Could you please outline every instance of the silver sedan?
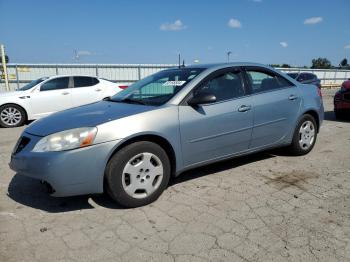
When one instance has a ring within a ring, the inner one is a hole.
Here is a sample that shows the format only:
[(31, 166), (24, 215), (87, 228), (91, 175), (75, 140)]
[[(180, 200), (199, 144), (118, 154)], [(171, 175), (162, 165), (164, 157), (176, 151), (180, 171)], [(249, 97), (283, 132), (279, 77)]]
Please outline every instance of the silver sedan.
[(123, 206), (132, 207), (142, 206), (155, 201), (166, 188), (170, 178), (186, 170), (218, 161), (276, 147), (286, 147), (292, 154), (301, 155), (309, 153), (315, 144), (324, 113), (320, 90), (316, 87), (301, 84), (286, 75), (260, 64), (241, 63), (181, 67), (165, 70), (137, 82), (125, 90), (103, 101), (57, 113), (33, 123), (24, 131), (13, 151), (10, 167), (19, 174), (29, 176), (43, 181), (48, 185), (53, 196), (64, 196), (108, 192), (112, 198)]

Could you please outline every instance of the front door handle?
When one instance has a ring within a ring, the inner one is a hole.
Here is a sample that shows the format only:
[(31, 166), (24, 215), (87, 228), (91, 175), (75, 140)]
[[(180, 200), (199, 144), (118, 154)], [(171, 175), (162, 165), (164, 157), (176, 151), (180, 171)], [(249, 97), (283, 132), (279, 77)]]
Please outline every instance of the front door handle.
[(103, 90), (99, 88), (98, 88), (94, 90), (98, 92), (101, 91)]
[(239, 107), (238, 110), (240, 112), (245, 112), (250, 110), (251, 108), (251, 106), (249, 105), (243, 105)]
[(296, 100), (298, 97), (295, 95), (290, 95), (288, 99), (291, 100)]
[(66, 91), (61, 94), (63, 95), (68, 95), (70, 93)]

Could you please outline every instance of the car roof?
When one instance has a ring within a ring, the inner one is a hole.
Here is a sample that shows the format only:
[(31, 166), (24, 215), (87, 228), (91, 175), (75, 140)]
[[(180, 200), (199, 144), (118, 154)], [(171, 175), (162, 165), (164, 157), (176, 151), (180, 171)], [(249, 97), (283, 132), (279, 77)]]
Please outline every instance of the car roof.
[(233, 62), (229, 63), (219, 63), (201, 64), (194, 64), (186, 66), (184, 67), (187, 68), (196, 68), (213, 69), (217, 69), (230, 67), (245, 66), (256, 66), (261, 67), (270, 68), (272, 67), (263, 64), (250, 62)]
[(101, 79), (97, 77), (96, 76), (86, 75), (82, 75), (78, 74), (80, 75), (76, 75), (70, 74), (72, 75), (66, 74), (61, 74), (63, 75), (59, 74), (61, 75), (54, 75), (47, 77), (47, 78), (51, 79), (61, 77), (89, 77)]

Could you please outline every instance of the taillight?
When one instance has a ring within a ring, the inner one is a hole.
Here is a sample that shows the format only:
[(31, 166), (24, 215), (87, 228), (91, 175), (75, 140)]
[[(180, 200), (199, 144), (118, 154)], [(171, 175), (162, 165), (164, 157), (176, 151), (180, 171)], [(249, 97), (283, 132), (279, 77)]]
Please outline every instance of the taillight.
[(320, 88), (317, 88), (318, 95), (319, 95), (321, 99), (323, 97), (322, 92)]
[(119, 85), (118, 87), (122, 89), (125, 89), (129, 86), (125, 85)]

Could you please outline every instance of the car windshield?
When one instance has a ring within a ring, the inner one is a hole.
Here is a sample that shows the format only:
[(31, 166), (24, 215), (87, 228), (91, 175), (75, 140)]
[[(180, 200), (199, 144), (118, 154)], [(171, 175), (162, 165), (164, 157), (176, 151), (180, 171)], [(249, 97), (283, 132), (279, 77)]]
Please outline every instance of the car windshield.
[(294, 79), (296, 79), (298, 75), (297, 73), (288, 73), (287, 75)]
[(28, 90), (32, 88), (38, 84), (42, 82), (48, 78), (40, 78), (36, 80), (33, 80), (33, 81), (18, 89), (18, 91), (23, 91)]
[(167, 102), (173, 97), (193, 79), (201, 72), (205, 69), (203, 68), (179, 68), (175, 69), (170, 69), (158, 72), (139, 81), (133, 84), (126, 89), (116, 94), (116, 95), (109, 99), (110, 101), (130, 103), (159, 106)]

